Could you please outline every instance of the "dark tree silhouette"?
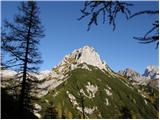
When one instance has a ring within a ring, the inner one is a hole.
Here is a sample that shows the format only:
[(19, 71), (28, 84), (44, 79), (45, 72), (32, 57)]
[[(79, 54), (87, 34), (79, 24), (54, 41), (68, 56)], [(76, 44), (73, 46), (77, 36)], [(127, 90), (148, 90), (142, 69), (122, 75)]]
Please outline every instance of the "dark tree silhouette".
[[(139, 40), (139, 42), (144, 44), (149, 43), (156, 42), (156, 48), (158, 48), (159, 44), (159, 20), (154, 20), (156, 21), (152, 24), (152, 28), (148, 31), (146, 33), (143, 37), (135, 37), (133, 38)], [(153, 15), (158, 15), (159, 14), (159, 10), (154, 10), (156, 11), (152, 10), (153, 11), (149, 10), (144, 10), (146, 11), (141, 11), (136, 13), (131, 16), (130, 15), (130, 19), (140, 15), (146, 15), (144, 14)]]
[(1, 47), (3, 51), (7, 53), (9, 57), (8, 56), (9, 60), (5, 60), (5, 62), (4, 66), (7, 67), (11, 67), (19, 72), (18, 75), (17, 75), (21, 82), (21, 90), (19, 98), (19, 107), (21, 112), (23, 113), (25, 108), (26, 109), (31, 107), (27, 106), (30, 104), (30, 100), (31, 94), (30, 96), (31, 86), (36, 82), (35, 78), (30, 74), (32, 73), (36, 73), (38, 69), (35, 65), (39, 64), (43, 61), (39, 60), (41, 59), (40, 54), (38, 51), (38, 46), (40, 39), (44, 36), (43, 32), (43, 28), (40, 21), (39, 16), (39, 9), (35, 1), (29, 1), (27, 2), (22, 2), (20, 6), (18, 8), (19, 12), (14, 18), (14, 23), (8, 22), (9, 21), (4, 21), (4, 25), (2, 28), (3, 32), (2, 33), (2, 38), (1, 36), (2, 42)]
[(82, 16), (77, 20), (80, 20), (88, 16), (89, 18), (90, 16), (90, 20), (88, 24), (88, 29), (86, 30), (90, 30), (90, 28), (93, 24), (98, 25), (98, 24), (97, 20), (99, 16), (103, 18), (103, 24), (107, 22), (108, 20), (109, 25), (112, 25), (113, 26), (113, 30), (115, 30), (116, 26), (116, 18), (119, 13), (120, 13), (124, 14), (126, 19), (130, 19), (129, 18), (131, 14), (131, 12), (128, 7), (131, 6), (132, 6), (134, 5), (126, 2), (112, 1), (85, 1), (84, 6), (84, 8), (80, 10), (82, 14)]
[[(82, 14), (80, 18), (77, 20), (80, 20), (87, 17), (90, 17), (90, 20), (88, 24), (88, 29), (86, 30), (90, 30), (91, 26), (95, 24), (96, 25), (98, 25), (98, 18), (103, 18), (103, 24), (108, 20), (109, 25), (111, 25), (113, 26), (113, 30), (115, 30), (116, 26), (117, 15), (120, 14), (124, 14), (126, 19), (130, 19), (140, 15), (145, 15), (143, 14), (152, 15), (157, 15), (159, 14), (159, 10), (146, 10), (137, 12), (133, 14), (131, 12), (130, 7), (135, 5), (128, 3), (130, 2), (118, 1), (86, 1), (85, 0), (83, 9), (80, 10)], [(156, 42), (157, 46), (156, 48), (158, 47), (159, 43), (159, 20), (155, 20), (154, 24), (153, 22), (153, 27), (143, 36), (145, 37), (135, 37), (133, 38), (139, 40), (140, 43), (149, 43)]]

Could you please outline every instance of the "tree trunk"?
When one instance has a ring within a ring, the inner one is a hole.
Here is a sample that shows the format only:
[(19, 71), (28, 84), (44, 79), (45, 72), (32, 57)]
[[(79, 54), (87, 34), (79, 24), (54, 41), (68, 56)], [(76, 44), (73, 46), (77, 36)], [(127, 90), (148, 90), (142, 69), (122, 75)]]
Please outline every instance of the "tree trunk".
[(20, 110), (24, 112), (25, 104), (25, 100), (26, 88), (27, 76), (26, 78), (27, 73), (27, 69), (28, 59), (29, 46), (30, 36), (32, 24), (32, 18), (33, 8), (32, 6), (32, 10), (30, 14), (29, 28), (28, 29), (27, 38), (26, 49), (24, 63), (23, 71), (22, 86), (21, 90), (20, 103)]

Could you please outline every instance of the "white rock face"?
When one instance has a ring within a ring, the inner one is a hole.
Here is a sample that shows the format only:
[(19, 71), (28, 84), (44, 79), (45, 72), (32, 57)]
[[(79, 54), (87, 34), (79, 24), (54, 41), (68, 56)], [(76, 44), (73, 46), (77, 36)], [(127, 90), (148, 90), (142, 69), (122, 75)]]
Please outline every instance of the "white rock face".
[(39, 104), (35, 103), (34, 106), (34, 108), (38, 111), (40, 111), (42, 108)]
[(37, 75), (35, 76), (39, 79), (37, 80), (42, 80), (48, 78), (60, 78), (64, 76), (62, 74), (58, 74), (54, 71), (48, 70), (44, 70), (46, 71), (42, 71)]
[(86, 91), (90, 94), (88, 95), (86, 94), (83, 89), (80, 89), (80, 93), (81, 93), (86, 97), (90, 99), (94, 98), (95, 97), (95, 93), (98, 91), (92, 92), (88, 90)]
[[(84, 112), (88, 114), (91, 114), (98, 108), (94, 106), (95, 107), (91, 108), (86, 107), (84, 108)], [(78, 111), (82, 112), (82, 107), (79, 107), (78, 105), (77, 110), (80, 110)]]
[(44, 82), (43, 84), (39, 84), (38, 87), (39, 88), (41, 89), (48, 88), (52, 89), (58, 86), (62, 81), (53, 79), (54, 80), (49, 80)]
[(71, 64), (70, 68), (71, 66), (71, 70), (73, 70), (77, 68), (77, 65)]
[(107, 98), (105, 99), (106, 101), (106, 106), (110, 105), (109, 104), (109, 102)]
[(51, 71), (49, 70), (44, 70), (46, 71), (41, 71), (40, 73), (35, 75), (38, 79), (38, 80), (42, 80), (46, 78), (50, 73), (51, 75)]
[(85, 64), (83, 64), (81, 68), (84, 69), (86, 69), (90, 71), (92, 70)]
[(86, 89), (89, 94), (89, 98), (94, 98), (97, 91), (98, 91), (98, 87), (93, 85), (92, 86), (90, 82), (87, 83), (89, 84), (85, 87), (88, 89)]
[[(85, 46), (82, 48), (74, 50), (71, 54), (66, 55), (62, 61), (58, 66), (61, 67), (67, 64), (73, 63), (77, 64), (86, 63), (86, 64), (98, 67), (98, 68), (107, 70), (106, 65), (106, 63), (105, 62), (101, 60), (99, 55), (93, 47), (87, 46)], [(76, 67), (72, 65), (71, 68), (73, 69)]]
[(34, 115), (38, 117), (40, 120), (41, 116), (39, 113), (38, 113), (34, 113)]
[(36, 91), (37, 95), (36, 93), (36, 97), (40, 98), (41, 97), (47, 94), (49, 90), (54, 89), (55, 88), (63, 82), (65, 81), (53, 79), (51, 80), (46, 81), (41, 84), (38, 84), (38, 88), (37, 86), (38, 89)]
[(84, 110), (86, 112), (84, 113), (91, 114), (98, 108), (94, 106), (93, 108), (88, 108), (86, 106)]
[(71, 94), (70, 95), (69, 91), (66, 92), (69, 98), (71, 103), (75, 106), (78, 106), (78, 104), (75, 97)]
[(113, 93), (109, 91), (111, 90), (105, 89), (106, 94), (109, 96), (113, 95), (111, 94)]
[(35, 116), (38, 116), (36, 117), (41, 118), (41, 115), (38, 113), (40, 112), (42, 108), (39, 104), (35, 103), (34, 106), (34, 110), (33, 111)]
[(87, 63), (87, 64), (95, 66), (101, 69), (107, 69), (105, 67), (105, 63), (102, 62), (99, 55), (95, 50), (93, 47), (85, 46), (84, 47), (79, 49), (74, 53), (72, 54), (74, 54), (77, 61), (81, 63)]

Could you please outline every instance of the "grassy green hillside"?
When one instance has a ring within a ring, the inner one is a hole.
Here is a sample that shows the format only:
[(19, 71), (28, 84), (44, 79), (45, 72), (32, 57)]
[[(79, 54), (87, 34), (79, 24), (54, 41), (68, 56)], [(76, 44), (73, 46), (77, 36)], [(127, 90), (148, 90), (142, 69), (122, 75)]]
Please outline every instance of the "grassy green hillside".
[[(83, 113), (83, 109), (88, 108), (90, 112), (85, 112), (85, 118), (158, 118), (158, 104), (157, 99), (159, 99), (157, 90), (152, 91), (151, 95), (149, 95), (153, 97), (150, 99), (142, 96), (138, 89), (131, 85), (127, 80), (120, 76), (112, 74), (109, 72), (103, 72), (95, 67), (89, 66), (90, 70), (83, 69), (79, 68), (72, 71), (68, 73), (69, 75), (68, 79), (62, 84), (55, 89), (50, 91), (48, 94), (40, 99), (35, 100), (33, 101), (37, 103), (42, 106), (42, 110), (40, 112), (42, 118), (84, 118)], [(88, 85), (91, 88), (95, 89), (95, 92), (89, 90)], [(69, 97), (69, 94), (74, 97), (71, 101), (71, 97)]]

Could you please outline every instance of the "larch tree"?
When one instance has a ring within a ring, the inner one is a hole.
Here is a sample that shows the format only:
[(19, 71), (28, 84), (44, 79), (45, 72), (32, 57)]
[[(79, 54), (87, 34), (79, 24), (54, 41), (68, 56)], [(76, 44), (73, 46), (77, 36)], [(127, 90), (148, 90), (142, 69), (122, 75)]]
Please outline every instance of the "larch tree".
[(5, 52), (6, 54), (3, 54), (4, 57), (7, 53), (7, 56), (5, 60), (4, 58), (3, 66), (7, 68), (11, 68), (17, 71), (18, 71), (18, 75), (17, 75), (20, 81), (20, 89), (21, 87), (19, 98), (19, 107), (20, 113), (24, 113), (26, 109), (30, 109), (31, 91), (31, 87), (35, 82), (36, 84), (36, 80), (32, 75), (32, 73), (36, 73), (38, 69), (37, 64), (43, 63), (42, 62), (41, 57), (39, 52), (38, 51), (38, 45), (40, 41), (41, 38), (44, 37), (43, 27), (40, 21), (39, 14), (39, 7), (38, 7), (36, 2), (32, 1), (25, 1), (27, 2), (22, 2), (20, 6), (18, 8), (19, 12), (18, 14), (14, 16), (14, 23), (5, 20), (3, 25), (2, 28), (3, 32), (2, 33), (1, 40), (2, 40), (1, 44), (2, 52)]

